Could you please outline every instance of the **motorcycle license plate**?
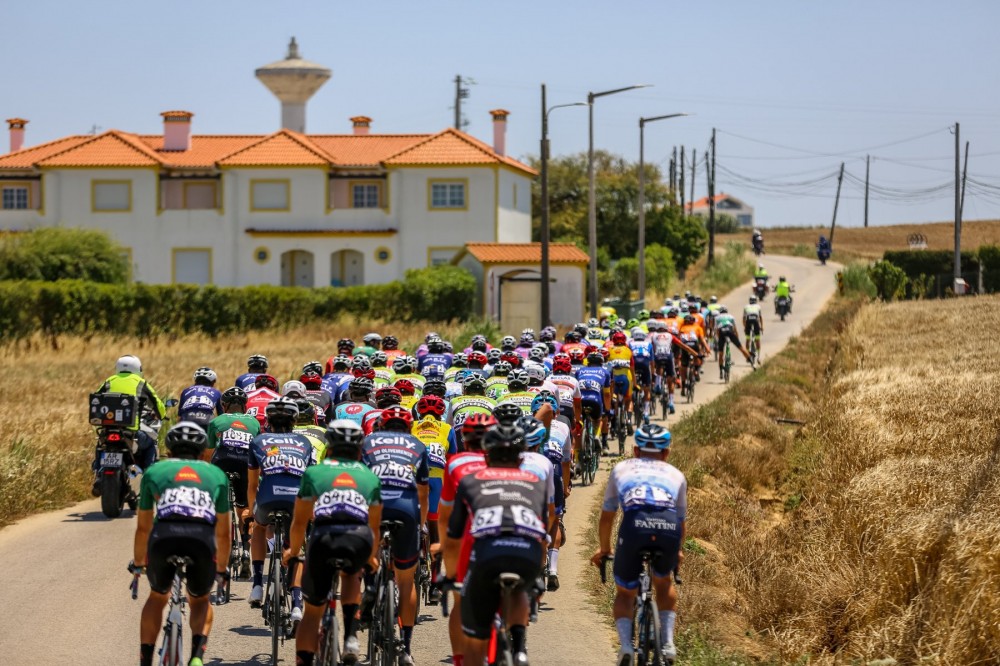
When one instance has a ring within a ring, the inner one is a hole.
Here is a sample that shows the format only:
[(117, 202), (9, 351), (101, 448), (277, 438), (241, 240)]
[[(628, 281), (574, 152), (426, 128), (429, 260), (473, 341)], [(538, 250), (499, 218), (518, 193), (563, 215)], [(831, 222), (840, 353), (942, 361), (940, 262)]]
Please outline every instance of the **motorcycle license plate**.
[(123, 453), (103, 453), (101, 456), (101, 467), (121, 467), (123, 463)]

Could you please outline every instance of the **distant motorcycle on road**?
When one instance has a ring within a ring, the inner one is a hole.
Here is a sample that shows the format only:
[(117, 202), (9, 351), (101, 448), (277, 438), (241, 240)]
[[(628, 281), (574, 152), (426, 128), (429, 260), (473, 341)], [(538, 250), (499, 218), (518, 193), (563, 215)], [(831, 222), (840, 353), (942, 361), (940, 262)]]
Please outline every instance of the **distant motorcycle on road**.
[(781, 320), (781, 321), (785, 321), (786, 316), (790, 313), (790, 298), (785, 296), (780, 296), (775, 298), (775, 309)]
[(755, 277), (754, 292), (759, 302), (763, 302), (768, 292), (767, 278), (761, 277)]
[(829, 259), (832, 253), (832, 248), (830, 242), (822, 235), (816, 245), (817, 252), (817, 256), (822, 266), (827, 264), (826, 263)]

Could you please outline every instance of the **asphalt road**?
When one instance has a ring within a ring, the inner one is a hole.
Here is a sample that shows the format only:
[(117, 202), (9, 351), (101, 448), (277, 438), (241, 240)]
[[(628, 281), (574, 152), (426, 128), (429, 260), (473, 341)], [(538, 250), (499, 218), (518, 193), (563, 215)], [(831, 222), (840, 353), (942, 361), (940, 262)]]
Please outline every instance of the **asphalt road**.
[[(132, 555), (134, 521), (127, 509), (124, 517), (110, 522), (100, 513), (99, 500), (90, 500), (66, 509), (33, 517), (0, 531), (0, 560), (8, 563), (0, 590), (0, 608), (6, 609), (0, 627), (0, 653), (5, 663), (26, 665), (60, 663), (116, 665), (137, 663), (139, 613), (147, 587), (143, 581), (138, 602), (131, 600), (128, 589), (131, 579), (125, 568)], [(528, 646), (533, 666), (564, 664), (612, 664), (618, 646), (607, 622), (592, 610), (586, 589), (579, 579), (590, 555), (580, 544), (610, 465), (605, 461), (595, 485), (573, 489), (566, 521), (570, 542), (562, 549), (559, 565), (561, 590), (547, 594), (538, 624), (529, 627)], [(836, 265), (820, 266), (817, 261), (790, 257), (766, 256), (765, 263), (774, 279), (783, 274), (796, 286), (794, 311), (784, 323), (776, 318), (770, 296), (765, 304), (764, 360), (776, 353), (817, 315), (835, 291)], [(206, 664), (266, 664), (269, 658), (270, 638), (259, 611), (252, 611), (244, 601), (249, 591), (248, 582), (233, 582), (233, 602), (216, 609), (215, 623), (206, 653)], [(433, 608), (424, 610), (423, 622), (414, 631), (414, 657), (417, 664), (450, 663), (446, 621)], [(726, 388), (710, 370), (699, 385), (694, 406), (688, 406), (677, 396), (677, 412), (671, 422), (720, 394)], [(737, 317), (751, 292), (749, 282), (721, 299)], [(734, 349), (734, 377), (751, 371)], [(284, 646), (283, 663), (294, 664), (294, 644), (290, 641)], [(683, 623), (683, 595), (678, 620)]]

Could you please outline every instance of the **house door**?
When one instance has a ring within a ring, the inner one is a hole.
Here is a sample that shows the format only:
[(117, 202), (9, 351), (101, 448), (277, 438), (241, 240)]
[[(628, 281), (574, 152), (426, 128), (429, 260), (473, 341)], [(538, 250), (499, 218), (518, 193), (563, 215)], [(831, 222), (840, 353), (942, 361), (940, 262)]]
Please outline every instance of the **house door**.
[(541, 282), (536, 278), (527, 278), (505, 279), (501, 278), (500, 297), (500, 315), (501, 331), (519, 331), (525, 328), (536, 328), (540, 317), (540, 298)]
[(282, 286), (314, 287), (314, 274), (313, 253), (302, 250), (293, 250), (281, 254), (281, 260)]
[(355, 286), (364, 284), (364, 257), (362, 253), (356, 250), (341, 250), (331, 254), (331, 286)]

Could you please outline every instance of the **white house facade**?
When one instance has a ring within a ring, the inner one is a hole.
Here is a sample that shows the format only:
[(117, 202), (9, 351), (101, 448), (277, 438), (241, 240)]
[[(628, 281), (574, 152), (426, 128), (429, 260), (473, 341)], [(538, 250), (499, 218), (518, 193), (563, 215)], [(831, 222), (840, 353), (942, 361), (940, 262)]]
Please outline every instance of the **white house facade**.
[[(735, 218), (740, 227), (750, 228), (755, 226), (754, 208), (734, 196), (725, 193), (715, 194), (715, 206), (717, 214), (724, 214)], [(691, 214), (708, 218), (709, 212), (709, 200), (707, 196), (691, 204)]]

